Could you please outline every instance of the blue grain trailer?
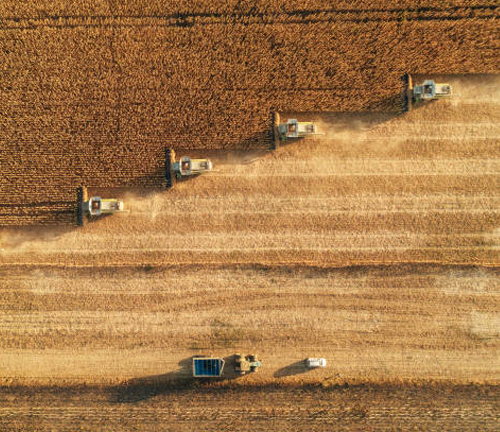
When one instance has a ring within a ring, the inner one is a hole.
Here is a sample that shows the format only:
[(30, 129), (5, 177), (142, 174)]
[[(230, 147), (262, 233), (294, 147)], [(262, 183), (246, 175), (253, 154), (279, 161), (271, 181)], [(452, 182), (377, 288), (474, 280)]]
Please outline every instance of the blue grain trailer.
[(221, 377), (222, 373), (225, 362), (222, 358), (200, 357), (193, 357), (193, 377)]

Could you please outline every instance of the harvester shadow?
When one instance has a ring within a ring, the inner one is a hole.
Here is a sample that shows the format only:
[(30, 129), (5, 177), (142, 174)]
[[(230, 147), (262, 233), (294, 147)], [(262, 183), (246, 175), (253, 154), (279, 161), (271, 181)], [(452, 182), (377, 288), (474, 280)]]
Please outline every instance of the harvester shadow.
[(311, 369), (306, 367), (306, 359), (299, 361), (286, 366), (276, 371), (273, 375), (276, 378), (291, 376), (300, 374), (305, 373), (313, 369)]

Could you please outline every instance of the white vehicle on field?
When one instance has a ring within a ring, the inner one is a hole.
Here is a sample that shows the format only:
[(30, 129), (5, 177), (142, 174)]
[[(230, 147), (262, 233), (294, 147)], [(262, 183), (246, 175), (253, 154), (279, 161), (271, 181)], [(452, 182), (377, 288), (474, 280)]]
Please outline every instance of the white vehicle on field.
[(211, 171), (213, 169), (213, 165), (210, 159), (193, 159), (188, 156), (182, 156), (178, 162), (174, 162), (172, 166), (174, 173), (179, 176), (189, 176), (201, 174), (205, 172)]
[(327, 363), (325, 358), (307, 358), (306, 361), (306, 366), (309, 368), (325, 368)]
[(444, 84), (436, 83), (432, 80), (425, 80), (422, 84), (416, 85), (413, 89), (413, 97), (416, 102), (424, 100), (434, 100), (440, 98), (452, 97), (452, 89), (450, 84)]

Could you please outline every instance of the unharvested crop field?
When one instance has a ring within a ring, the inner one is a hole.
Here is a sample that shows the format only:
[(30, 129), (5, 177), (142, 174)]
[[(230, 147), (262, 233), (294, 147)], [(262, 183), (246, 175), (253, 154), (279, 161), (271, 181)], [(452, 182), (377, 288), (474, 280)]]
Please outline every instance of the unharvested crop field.
[[(168, 420), (171, 430), (189, 430), (202, 421), (212, 430), (251, 427), (255, 430), (322, 430), (394, 428), (494, 430), (499, 421), (500, 345), (500, 145), (499, 8), (495, 2), (368, 1), (363, 2), (287, 1), (245, 3), (230, 0), (219, 6), (206, 1), (161, 3), (53, 2), (38, 6), (7, 0), (0, 7), (0, 312), (0, 429), (7, 430), (67, 429), (100, 430), (154, 428)], [(257, 374), (208, 386), (188, 382), (192, 355), (211, 353), (226, 358), (229, 369), (235, 352), (257, 352), (265, 363)], [(217, 171), (165, 189), (165, 147), (193, 155), (209, 155)], [(452, 84), (456, 95), (403, 113), (403, 73), (410, 71), (419, 80), (429, 77)], [(85, 185), (91, 194), (123, 198), (129, 213), (105, 217), (76, 229), (77, 186)], [(269, 152), (273, 109), (286, 118), (315, 119), (324, 135), (290, 143)], [(322, 355), (329, 360), (326, 369), (306, 371), (303, 358)]]

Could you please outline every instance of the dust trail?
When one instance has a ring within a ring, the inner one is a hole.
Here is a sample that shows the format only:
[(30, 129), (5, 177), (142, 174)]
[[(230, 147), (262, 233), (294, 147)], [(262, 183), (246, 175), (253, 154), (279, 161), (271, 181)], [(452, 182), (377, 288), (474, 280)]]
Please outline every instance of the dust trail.
[(73, 230), (71, 227), (19, 227), (0, 230), (0, 257), (5, 256), (11, 252), (25, 250), (29, 249), (29, 245), (35, 243), (41, 245), (47, 245), (58, 240), (62, 236)]
[(315, 121), (318, 127), (318, 132), (325, 134), (317, 136), (319, 139), (324, 138), (331, 140), (335, 140), (343, 142), (354, 142), (366, 139), (369, 129), (369, 125), (361, 120), (351, 120), (347, 122), (337, 123), (333, 123), (323, 120)]
[(453, 78), (448, 80), (452, 86), (454, 95), (449, 101), (454, 107), (463, 103), (481, 104), (485, 103), (500, 104), (500, 76), (475, 76), (477, 77)]
[(143, 196), (133, 193), (129, 193), (125, 194), (123, 198), (126, 207), (129, 211), (130, 216), (134, 214), (134, 213), (149, 214), (149, 220), (155, 220), (165, 206), (164, 204), (167, 197), (160, 192), (155, 193), (147, 196)]

